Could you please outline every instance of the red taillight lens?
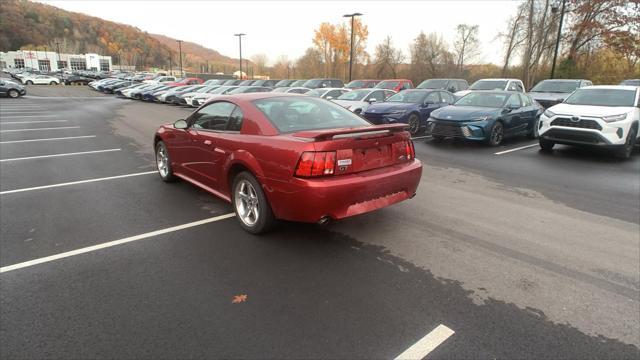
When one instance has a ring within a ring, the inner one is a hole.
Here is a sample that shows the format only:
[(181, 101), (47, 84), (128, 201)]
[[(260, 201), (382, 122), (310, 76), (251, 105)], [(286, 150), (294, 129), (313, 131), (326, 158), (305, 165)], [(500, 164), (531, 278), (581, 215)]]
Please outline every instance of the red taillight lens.
[(415, 158), (415, 149), (412, 140), (408, 140), (407, 143), (407, 155), (408, 159), (412, 159)]
[(332, 152), (304, 152), (299, 161), (295, 172), (295, 176), (306, 177), (330, 175), (334, 174), (336, 151)]

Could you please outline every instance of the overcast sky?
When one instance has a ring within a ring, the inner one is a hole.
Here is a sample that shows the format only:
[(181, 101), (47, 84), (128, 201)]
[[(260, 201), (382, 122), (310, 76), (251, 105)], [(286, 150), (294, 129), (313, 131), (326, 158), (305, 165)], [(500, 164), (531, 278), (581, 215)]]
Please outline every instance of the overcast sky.
[(313, 31), (323, 22), (337, 23), (343, 21), (342, 15), (354, 12), (364, 13), (362, 19), (369, 29), (367, 51), (373, 54), (376, 45), (389, 35), (396, 46), (400, 47), (408, 58), (409, 44), (422, 31), (440, 33), (449, 44), (453, 42), (456, 25), (462, 23), (479, 25), (479, 35), (482, 53), (475, 62), (501, 63), (503, 50), (502, 41), (496, 38), (499, 32), (503, 31), (509, 18), (514, 14), (518, 5), (523, 0), (429, 1), (270, 1), (118, 1), (96, 0), (89, 1), (41, 0), (51, 5), (117, 22), (135, 26), (145, 31), (197, 43), (231, 57), (238, 58), (238, 43), (234, 33), (242, 32), (248, 34), (243, 40), (243, 57), (261, 53), (266, 54), (272, 63), (279, 55), (287, 55), (291, 60), (300, 57), (308, 47), (312, 46)]

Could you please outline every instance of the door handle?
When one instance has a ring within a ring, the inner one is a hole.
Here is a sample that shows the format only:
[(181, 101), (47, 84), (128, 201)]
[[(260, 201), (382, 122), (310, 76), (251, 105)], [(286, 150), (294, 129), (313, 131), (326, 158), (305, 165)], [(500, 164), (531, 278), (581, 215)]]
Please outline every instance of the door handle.
[(204, 140), (204, 144), (208, 146), (212, 145), (212, 141), (208, 140)]

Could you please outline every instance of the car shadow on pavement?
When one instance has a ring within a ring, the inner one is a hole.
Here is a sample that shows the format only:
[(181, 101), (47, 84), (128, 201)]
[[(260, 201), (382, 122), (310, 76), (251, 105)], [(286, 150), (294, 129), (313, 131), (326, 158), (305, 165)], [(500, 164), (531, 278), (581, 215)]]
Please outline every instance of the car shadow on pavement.
[[(341, 268), (344, 272), (344, 277), (338, 281), (346, 281), (355, 276), (360, 281), (353, 283), (353, 291), (368, 291), (361, 288), (377, 289), (383, 292), (371, 292), (371, 303), (383, 301), (393, 309), (389, 315), (406, 319), (403, 328), (388, 328), (389, 333), (412, 332), (415, 341), (438, 325), (434, 319), (454, 330), (456, 334), (441, 347), (431, 354), (429, 358), (529, 358), (534, 359), (547, 358), (616, 359), (637, 357), (639, 350), (634, 346), (600, 336), (590, 336), (567, 324), (557, 324), (550, 321), (541, 310), (533, 309), (522, 309), (513, 304), (490, 298), (481, 305), (475, 304), (471, 299), (473, 292), (463, 288), (460, 282), (436, 277), (427, 269), (423, 269), (392, 255), (383, 247), (364, 243), (326, 227), (305, 224), (283, 223), (272, 233), (254, 238), (259, 242), (286, 252), (295, 254), (311, 262)], [(367, 258), (363, 262), (375, 265), (352, 268), (343, 265), (354, 256)], [(410, 339), (406, 339), (408, 348), (412, 343)], [(380, 282), (386, 284), (382, 290), (379, 286)]]

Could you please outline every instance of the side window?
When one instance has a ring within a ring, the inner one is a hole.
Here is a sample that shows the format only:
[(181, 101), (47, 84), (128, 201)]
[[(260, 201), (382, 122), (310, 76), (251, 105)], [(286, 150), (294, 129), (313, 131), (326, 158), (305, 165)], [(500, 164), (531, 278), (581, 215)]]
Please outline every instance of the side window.
[(521, 103), (520, 99), (519, 94), (513, 94), (509, 99), (506, 104), (507, 107), (521, 108)]
[(384, 91), (374, 91), (364, 100), (367, 101), (368, 101), (375, 98), (376, 102), (380, 102), (384, 101), (385, 98)]
[(524, 94), (519, 94), (521, 99), (522, 105), (525, 106), (530, 106), (532, 105), (532, 101), (530, 97)]
[(441, 92), (440, 95), (442, 99), (442, 102), (449, 103), (453, 103), (454, 101), (454, 100), (453, 96), (448, 93), (444, 92)]
[(389, 90), (385, 90), (385, 100), (391, 96), (392, 96), (396, 93), (394, 92)]
[(328, 92), (328, 94), (324, 97), (332, 97), (334, 99), (342, 95), (343, 91), (339, 90), (332, 90)]
[(458, 87), (460, 90), (464, 90), (468, 89), (468, 83), (467, 83), (464, 81), (458, 81)]
[(521, 83), (519, 82), (516, 83), (517, 91), (518, 91), (522, 93), (524, 93), (524, 89)]
[(436, 104), (440, 102), (440, 98), (438, 94), (438, 92), (430, 92), (425, 99), (425, 103), (434, 104)]
[(236, 106), (232, 113), (231, 113), (227, 130), (232, 131), (241, 131), (241, 129), (243, 121), (243, 114), (239, 107), (237, 106)]
[(512, 81), (510, 81), (507, 88), (508, 91), (517, 91), (516, 82)]
[(226, 102), (216, 102), (204, 107), (194, 114), (190, 120), (192, 127), (196, 129), (217, 130), (226, 130), (230, 119), (230, 116), (235, 107), (234, 104)]

